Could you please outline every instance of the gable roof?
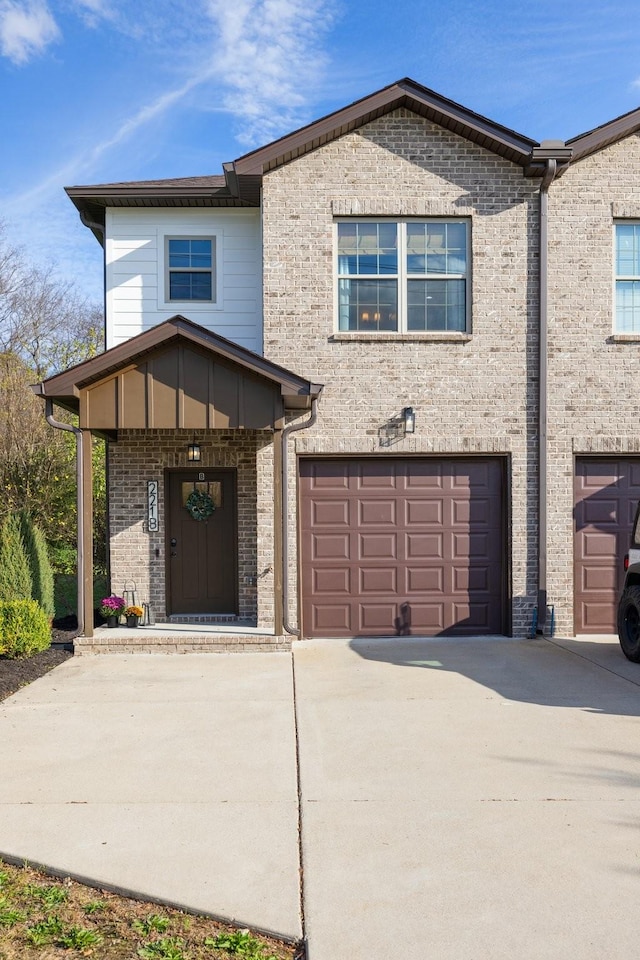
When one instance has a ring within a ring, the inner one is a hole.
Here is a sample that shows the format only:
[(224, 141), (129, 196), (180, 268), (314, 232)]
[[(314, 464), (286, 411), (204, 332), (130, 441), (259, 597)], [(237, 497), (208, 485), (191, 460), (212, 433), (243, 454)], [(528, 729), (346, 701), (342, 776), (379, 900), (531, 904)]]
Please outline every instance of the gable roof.
[(637, 108), (621, 116), (567, 141), (566, 146), (572, 148), (572, 164), (599, 151), (612, 144), (627, 137), (640, 130), (640, 108)]
[[(83, 401), (92, 391), (110, 381), (115, 385), (108, 397), (109, 413), (121, 426), (126, 425), (118, 408), (124, 401), (126, 390), (116, 385), (117, 379), (138, 372), (135, 388), (129, 391), (129, 407), (136, 405), (135, 418), (149, 421), (149, 382), (154, 379), (173, 391), (176, 397), (172, 407), (177, 408), (180, 393), (190, 397), (202, 407), (215, 407), (215, 396), (224, 392), (228, 403), (231, 390), (236, 398), (243, 392), (243, 383), (263, 384), (274, 397), (282, 412), (309, 409), (312, 399), (319, 397), (322, 387), (178, 315), (100, 354), (46, 380), (32, 388), (37, 395), (51, 399), (67, 409), (80, 414), (82, 426), (114, 429), (119, 424), (86, 422), (88, 406)], [(158, 362), (158, 358), (169, 355), (175, 356), (175, 363)], [(191, 423), (181, 422), (179, 413), (175, 424), (154, 424), (191, 427)], [(209, 426), (216, 425), (205, 410), (203, 414)], [(229, 387), (229, 376), (222, 371), (230, 372), (235, 383)], [(186, 369), (185, 358), (192, 357), (190, 369)], [(199, 362), (192, 360), (194, 356), (204, 358)], [(129, 410), (128, 423), (133, 422)]]
[(490, 120), (446, 98), (408, 78), (404, 78), (269, 144), (239, 158), (233, 164), (237, 175), (259, 175), (295, 158), (399, 108), (405, 108), (517, 164), (526, 166), (537, 142)]
[(104, 207), (167, 207), (258, 206), (260, 201), (260, 186), (264, 173), (399, 108), (403, 107), (515, 163), (527, 168), (537, 142), (490, 120), (442, 96), (406, 77), (390, 85), (229, 163), (223, 164), (224, 175), (158, 180), (138, 181), (67, 187), (66, 192), (79, 211), (84, 222), (95, 231), (104, 221)]

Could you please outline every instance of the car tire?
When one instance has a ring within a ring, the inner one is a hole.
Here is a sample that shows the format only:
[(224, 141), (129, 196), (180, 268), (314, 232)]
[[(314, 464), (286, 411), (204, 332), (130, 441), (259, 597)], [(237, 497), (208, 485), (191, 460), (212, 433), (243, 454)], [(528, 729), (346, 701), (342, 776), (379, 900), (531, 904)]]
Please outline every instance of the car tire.
[(618, 637), (624, 655), (632, 662), (640, 663), (640, 586), (633, 586), (625, 589), (621, 597), (618, 609)]

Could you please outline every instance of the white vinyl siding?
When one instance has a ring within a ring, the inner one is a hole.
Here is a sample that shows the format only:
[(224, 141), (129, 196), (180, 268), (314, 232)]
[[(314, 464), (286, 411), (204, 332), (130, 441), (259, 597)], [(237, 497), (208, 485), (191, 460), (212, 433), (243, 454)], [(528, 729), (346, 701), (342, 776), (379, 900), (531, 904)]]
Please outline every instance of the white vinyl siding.
[[(258, 210), (222, 210), (218, 209), (186, 210), (108, 208), (106, 214), (106, 309), (107, 347), (111, 347), (179, 313), (222, 336), (258, 353), (262, 353), (262, 295), (260, 217)], [(166, 237), (215, 237), (216, 269), (216, 302), (168, 300), (165, 284)]]

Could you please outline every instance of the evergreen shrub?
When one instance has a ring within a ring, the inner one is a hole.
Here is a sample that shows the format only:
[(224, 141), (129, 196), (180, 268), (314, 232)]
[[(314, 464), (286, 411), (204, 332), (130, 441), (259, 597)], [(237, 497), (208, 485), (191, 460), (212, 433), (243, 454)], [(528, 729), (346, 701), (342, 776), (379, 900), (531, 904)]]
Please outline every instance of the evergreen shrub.
[(7, 515), (0, 529), (0, 600), (25, 600), (32, 599), (33, 582), (18, 515), (13, 513)]
[(12, 659), (29, 657), (50, 647), (51, 641), (51, 632), (48, 619), (42, 607), (34, 600), (0, 600), (0, 654)]
[(33, 520), (27, 511), (21, 511), (19, 516), (21, 531), (29, 564), (32, 581), (32, 598), (38, 602), (45, 612), (49, 620), (53, 620), (55, 614), (54, 593), (54, 578), (45, 537), (41, 529)]

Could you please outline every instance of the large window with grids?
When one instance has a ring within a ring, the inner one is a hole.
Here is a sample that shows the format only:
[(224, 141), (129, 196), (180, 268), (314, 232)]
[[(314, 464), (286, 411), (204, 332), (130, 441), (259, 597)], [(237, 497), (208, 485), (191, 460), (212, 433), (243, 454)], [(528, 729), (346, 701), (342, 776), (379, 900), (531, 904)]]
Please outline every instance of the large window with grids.
[(469, 329), (469, 260), (470, 222), (462, 219), (381, 220), (344, 220), (336, 223), (337, 238), (338, 328), (340, 332), (393, 332), (404, 333), (445, 331), (464, 332)]
[(166, 301), (174, 301), (214, 302), (216, 298), (215, 281), (215, 237), (167, 237), (165, 253), (166, 273)]
[(628, 222), (615, 223), (615, 333), (640, 333), (640, 222)]

